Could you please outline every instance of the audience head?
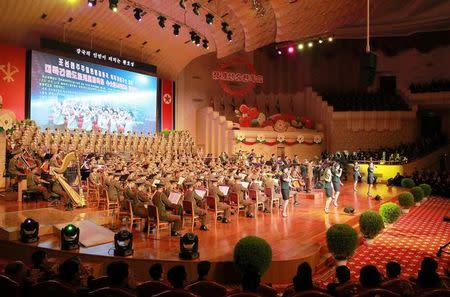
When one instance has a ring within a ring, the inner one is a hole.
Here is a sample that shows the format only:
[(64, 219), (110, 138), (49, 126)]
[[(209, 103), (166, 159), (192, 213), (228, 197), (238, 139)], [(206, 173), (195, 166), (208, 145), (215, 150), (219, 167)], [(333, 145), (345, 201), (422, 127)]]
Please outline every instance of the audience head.
[(31, 259), (32, 263), (35, 268), (38, 268), (47, 263), (47, 253), (43, 250), (38, 250), (32, 254)]
[(362, 267), (360, 271), (360, 282), (363, 287), (377, 287), (381, 282), (381, 276), (376, 266), (372, 265), (369, 265)]
[(59, 278), (64, 281), (68, 282), (72, 282), (76, 280), (79, 276), (80, 264), (80, 262), (73, 258), (70, 258), (66, 260), (59, 266)]
[(22, 279), (26, 276), (26, 267), (22, 261), (15, 261), (10, 263), (5, 266), (4, 271), (5, 275), (12, 279), (16, 281), (18, 281)]
[(339, 283), (344, 283), (350, 280), (350, 270), (347, 266), (343, 265), (336, 267), (336, 278), (338, 279)]
[(246, 292), (257, 292), (257, 290), (260, 285), (261, 280), (261, 276), (257, 268), (252, 266), (251, 266), (246, 269), (244, 273), (243, 272), (241, 287), (242, 285), (242, 290)]
[(313, 289), (312, 272), (311, 266), (306, 262), (304, 262), (298, 266), (297, 273), (293, 280), (295, 291), (303, 291)]
[(162, 277), (163, 269), (161, 264), (160, 263), (156, 263), (152, 265), (151, 266), (149, 270), (149, 274), (152, 280), (156, 281), (160, 281)]
[(187, 274), (185, 270), (185, 267), (181, 265), (177, 265), (168, 270), (167, 277), (169, 282), (172, 286), (172, 287), (176, 289), (180, 289), (183, 288), (187, 278)]
[(202, 261), (197, 264), (197, 271), (199, 279), (205, 279), (208, 274), (211, 267), (211, 263), (208, 261)]
[(437, 272), (438, 264), (433, 258), (429, 257), (425, 257), (422, 262), (421, 264), (421, 268), (418, 273), (417, 283), (418, 283), (420, 287), (425, 288), (431, 288), (438, 287), (441, 283), (441, 281), (439, 276)]
[(389, 279), (390, 277), (390, 279), (399, 277), (401, 272), (401, 268), (400, 264), (394, 261), (391, 261), (386, 264), (386, 274)]
[(109, 282), (111, 286), (122, 286), (128, 283), (129, 268), (128, 264), (123, 261), (115, 261), (107, 265), (107, 277)]

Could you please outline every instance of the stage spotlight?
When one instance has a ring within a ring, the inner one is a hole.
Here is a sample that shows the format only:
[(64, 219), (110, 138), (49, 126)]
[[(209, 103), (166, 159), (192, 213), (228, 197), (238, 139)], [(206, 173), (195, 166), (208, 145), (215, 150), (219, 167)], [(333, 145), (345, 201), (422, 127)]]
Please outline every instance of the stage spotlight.
[(115, 247), (114, 251), (114, 255), (124, 257), (129, 256), (133, 254), (133, 234), (127, 230), (121, 230), (114, 235), (114, 243)]
[(119, 0), (109, 0), (109, 7), (113, 12), (117, 12), (118, 10), (118, 4)]
[(22, 242), (26, 243), (30, 243), (37, 242), (39, 239), (39, 223), (31, 218), (26, 218), (22, 224), (21, 222), (20, 231), (20, 238)]
[(232, 38), (233, 32), (232, 31), (228, 31), (227, 34), (227, 40), (230, 42), (232, 42)]
[(143, 10), (139, 8), (135, 8), (134, 11), (134, 16), (137, 21), (141, 21), (142, 20), (142, 16)]
[(193, 233), (185, 233), (180, 239), (180, 250), (179, 257), (184, 260), (191, 260), (195, 259), (199, 257), (198, 248), (198, 236)]
[(192, 4), (193, 12), (194, 14), (198, 16), (200, 14), (199, 10), (201, 6), (199, 3), (195, 2)]
[(179, 6), (184, 9), (186, 9), (185, 0), (180, 0), (179, 2)]
[(345, 207), (344, 209), (344, 213), (349, 214), (354, 214), (355, 210), (353, 207)]
[(229, 24), (227, 22), (223, 22), (221, 23), (222, 29), (222, 30), (225, 34), (228, 33), (229, 29), (228, 30)]
[(280, 51), (279, 49), (277, 52), (278, 55), (281, 55), (282, 53), (281, 49)]
[(88, 0), (88, 6), (91, 7), (96, 6), (97, 2), (97, 0)]
[(69, 250), (78, 249), (79, 247), (79, 243), (80, 229), (72, 224), (70, 224), (66, 226), (61, 230), (61, 250)]
[(206, 38), (204, 39), (203, 40), (203, 45), (202, 45), (204, 49), (209, 49), (209, 42)]
[(328, 37), (328, 42), (332, 42), (333, 41), (333, 37), (329, 36), (331, 37)]
[(181, 26), (175, 23), (172, 27), (173, 27), (173, 33), (176, 37), (177, 36), (179, 35)]
[(318, 41), (319, 44), (322, 44), (323, 42), (324, 41), (320, 38)]
[(158, 16), (157, 19), (158, 19), (158, 23), (161, 28), (164, 28), (165, 26), (166, 17), (162, 16)]
[(298, 44), (298, 48), (299, 50), (303, 50), (304, 49), (304, 45), (305, 44), (302, 43)]
[(290, 46), (288, 49), (288, 53), (293, 53), (294, 51), (294, 47)]
[(210, 13), (209, 13), (205, 15), (206, 23), (210, 25), (214, 24), (213, 23), (214, 17), (215, 16)]
[(308, 47), (311, 48), (312, 48), (314, 44), (312, 43), (314, 42), (308, 42)]

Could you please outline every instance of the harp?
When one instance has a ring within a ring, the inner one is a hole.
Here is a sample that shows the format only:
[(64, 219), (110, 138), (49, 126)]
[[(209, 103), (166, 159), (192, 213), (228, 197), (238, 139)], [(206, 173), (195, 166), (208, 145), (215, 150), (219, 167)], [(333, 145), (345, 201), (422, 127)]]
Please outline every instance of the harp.
[[(82, 207), (86, 205), (86, 201), (84, 197), (83, 190), (81, 186), (81, 181), (80, 166), (78, 158), (75, 152), (71, 152), (65, 156), (62, 163), (61, 167), (50, 167), (50, 174), (54, 176), (58, 182), (59, 182), (74, 204), (74, 205), (78, 207)], [(79, 193), (71, 187), (63, 176), (63, 174), (66, 170), (69, 164), (74, 161), (78, 162), (77, 163), (77, 176), (76, 183), (79, 187)]]

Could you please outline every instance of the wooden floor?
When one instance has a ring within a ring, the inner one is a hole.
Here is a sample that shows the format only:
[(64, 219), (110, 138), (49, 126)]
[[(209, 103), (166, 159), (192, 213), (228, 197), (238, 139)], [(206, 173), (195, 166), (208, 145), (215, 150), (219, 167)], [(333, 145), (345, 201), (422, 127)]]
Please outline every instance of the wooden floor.
[[(208, 260), (215, 263), (232, 261), (233, 248), (238, 240), (248, 235), (254, 235), (264, 238), (271, 245), (273, 253), (273, 262), (285, 267), (290, 266), (289, 271), (294, 270), (300, 261), (308, 261), (317, 264), (323, 250), (326, 229), (336, 223), (347, 223), (356, 226), (359, 213), (369, 209), (377, 209), (380, 204), (388, 201), (397, 196), (401, 190), (394, 187), (389, 189), (386, 185), (377, 185), (373, 191), (373, 195), (378, 194), (383, 197), (382, 202), (378, 202), (367, 197), (367, 184), (360, 185), (358, 192), (353, 192), (352, 186), (350, 183), (343, 185), (338, 208), (332, 208), (329, 214), (324, 213), (324, 198), (308, 199), (300, 199), (300, 206), (294, 207), (291, 202), (289, 209), (288, 218), (283, 218), (279, 209), (274, 209), (272, 213), (266, 214), (259, 211), (253, 219), (245, 218), (242, 214), (232, 216), (230, 225), (214, 221), (210, 216), (208, 223), (209, 231), (193, 230), (199, 237), (199, 244), (200, 260)], [(180, 261), (178, 256), (179, 248), (179, 238), (169, 236), (168, 231), (163, 231), (157, 240), (153, 234), (147, 237), (146, 233), (134, 229), (134, 254), (132, 259), (160, 261)], [(45, 203), (18, 203), (14, 201), (0, 200), (0, 229), (14, 228), (26, 217), (34, 212), (29, 210), (46, 207)], [(107, 216), (105, 212), (88, 209), (82, 209), (64, 213), (53, 209), (40, 209), (38, 219), (41, 225), (60, 223), (62, 219), (69, 221), (85, 219), (100, 218)], [(80, 248), (79, 254), (103, 256), (110, 256), (113, 243), (87, 248)], [(37, 246), (54, 250), (60, 250), (59, 239), (54, 234), (42, 235)], [(273, 264), (268, 274), (272, 281), (279, 273)], [(349, 205), (356, 209), (355, 215), (344, 214), (343, 209)], [(186, 229), (182, 232), (190, 231)]]

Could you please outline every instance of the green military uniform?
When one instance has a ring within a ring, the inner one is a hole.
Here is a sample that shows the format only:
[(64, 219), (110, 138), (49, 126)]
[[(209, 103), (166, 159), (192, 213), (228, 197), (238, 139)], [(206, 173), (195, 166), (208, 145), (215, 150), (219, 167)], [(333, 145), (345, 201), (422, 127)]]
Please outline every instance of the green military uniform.
[(217, 209), (225, 211), (224, 212), (224, 218), (227, 219), (229, 218), (231, 206), (225, 203), (221, 202), (225, 197), (222, 192), (221, 192), (217, 186), (212, 185), (209, 187), (209, 191), (208, 196), (215, 198), (215, 202), (217, 206)]
[(8, 166), (8, 171), (11, 177), (14, 177), (18, 175), (23, 175), (23, 172), (19, 171), (18, 167), (17, 166), (17, 160), (15, 158), (11, 158), (9, 161)]
[(198, 215), (201, 221), (201, 224), (204, 225), (206, 224), (207, 215), (207, 211), (203, 209), (200, 207), (203, 201), (202, 197), (199, 196), (196, 192), (192, 190), (188, 190), (185, 194), (184, 196), (184, 200), (192, 202), (194, 213)]
[[(143, 218), (147, 218), (147, 210), (143, 203), (139, 198), (139, 191), (134, 191), (130, 189), (128, 189), (124, 192), (125, 200), (132, 202), (131, 203), (132, 211), (135, 216)], [(127, 209), (128, 207), (128, 202), (127, 204)]]
[(157, 207), (159, 216), (159, 219), (163, 221), (167, 221), (173, 223), (173, 231), (177, 231), (180, 230), (182, 219), (181, 215), (176, 215), (169, 213), (166, 209), (168, 208), (182, 210), (182, 209), (183, 208), (178, 205), (171, 203), (168, 199), (168, 198), (164, 192), (157, 191), (154, 196), (153, 199), (153, 204)]
[(106, 182), (108, 194), (110, 202), (115, 202), (123, 200), (121, 197), (120, 193), (122, 190), (122, 188), (119, 181), (115, 180), (111, 180), (113, 181), (108, 181)]
[(30, 174), (27, 174), (27, 188), (28, 190), (32, 190), (40, 192), (43, 194), (45, 199), (48, 199), (48, 191), (46, 187), (40, 185), (37, 176), (32, 173), (28, 173)]
[(253, 216), (253, 215), (255, 208), (255, 202), (253, 201), (244, 199), (246, 190), (240, 183), (235, 183), (232, 187), (232, 192), (234, 192), (238, 195), (239, 203), (239, 204), (243, 206), (247, 216)]

